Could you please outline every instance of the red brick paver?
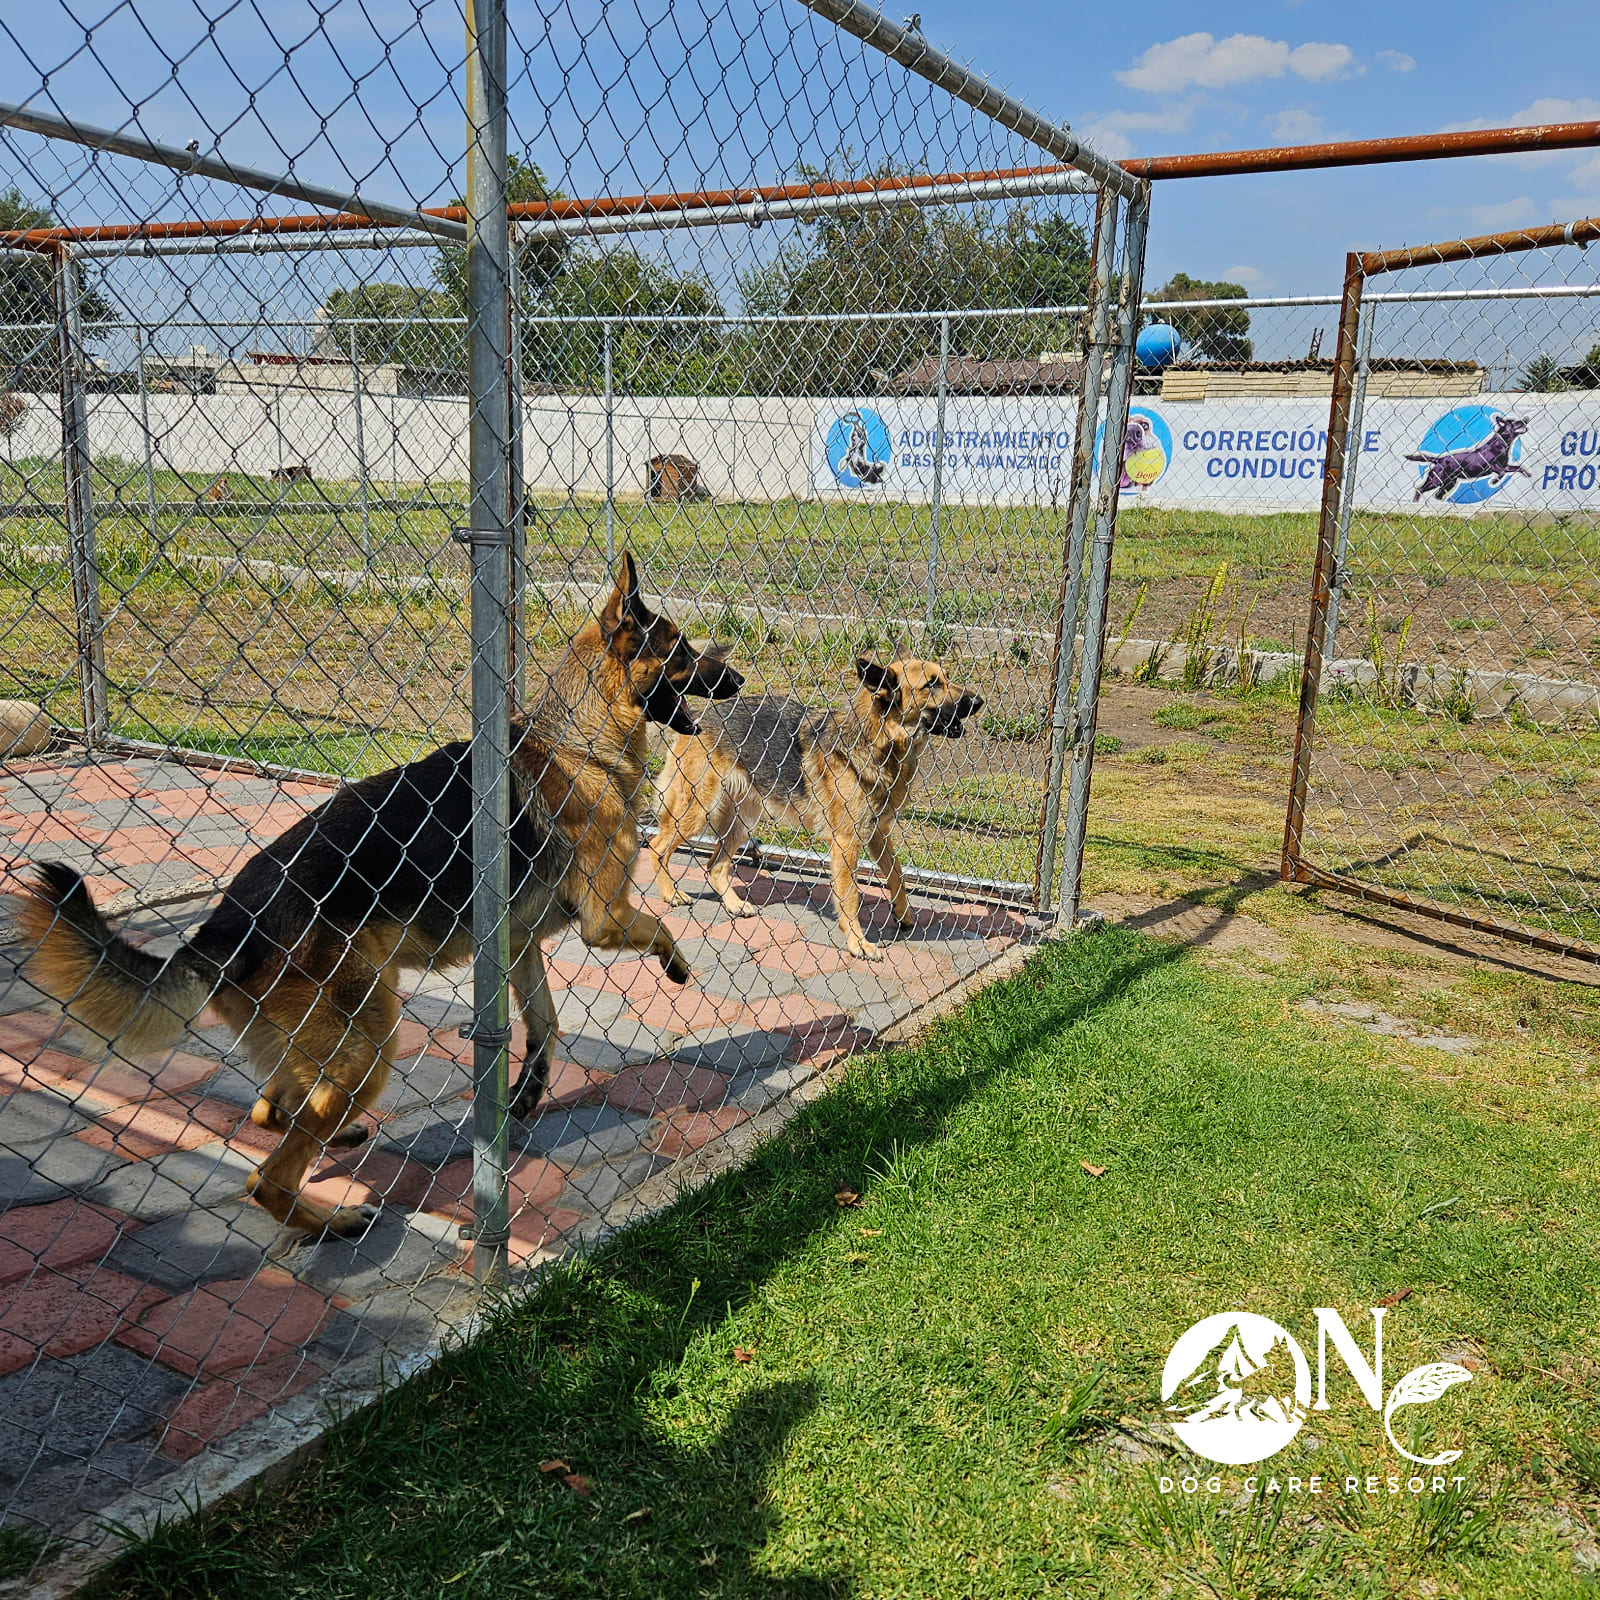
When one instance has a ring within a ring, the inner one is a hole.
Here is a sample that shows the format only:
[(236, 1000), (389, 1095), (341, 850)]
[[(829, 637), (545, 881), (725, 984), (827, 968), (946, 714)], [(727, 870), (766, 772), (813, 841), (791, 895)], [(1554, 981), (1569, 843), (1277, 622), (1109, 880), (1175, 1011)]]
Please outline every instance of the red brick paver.
[(210, 1378), (197, 1385), (174, 1407), (160, 1445), (161, 1453), (177, 1461), (187, 1461), (209, 1445), (265, 1414), (275, 1405), (308, 1388), (327, 1374), (324, 1367), (296, 1353), (260, 1361), (241, 1373)]
[(713, 1110), (689, 1110), (677, 1112), (667, 1118), (651, 1149), (656, 1154), (673, 1159), (694, 1151), (749, 1119), (751, 1114), (735, 1106), (724, 1106)]
[(39, 1266), (61, 1270), (103, 1258), (123, 1233), (136, 1230), (141, 1224), (113, 1211), (71, 1197), (43, 1204), (12, 1208), (0, 1215), (0, 1287), (25, 1276)]
[(661, 1112), (680, 1108), (699, 1109), (705, 1106), (721, 1106), (726, 1096), (727, 1078), (707, 1068), (690, 1067), (672, 1060), (656, 1060), (642, 1066), (623, 1068), (598, 1097), (619, 1110), (635, 1112)]
[(23, 1368), (37, 1356), (60, 1358), (74, 1355), (99, 1345), (120, 1328), (166, 1298), (162, 1290), (101, 1266), (87, 1265), (59, 1272), (46, 1269), (30, 1277), (0, 1310), (0, 1375)]
[(119, 1342), (188, 1376), (227, 1372), (297, 1350), (317, 1335), (336, 1309), (333, 1299), (276, 1270), (264, 1269), (251, 1278), (217, 1281), (158, 1305), (116, 1335)]

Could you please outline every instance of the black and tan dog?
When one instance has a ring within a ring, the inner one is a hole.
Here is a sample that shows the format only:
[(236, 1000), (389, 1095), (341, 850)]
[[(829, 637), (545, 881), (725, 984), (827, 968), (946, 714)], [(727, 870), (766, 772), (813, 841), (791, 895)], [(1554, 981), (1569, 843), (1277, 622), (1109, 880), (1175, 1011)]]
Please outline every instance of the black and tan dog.
[(658, 891), (671, 905), (687, 904), (688, 896), (674, 886), (667, 862), (685, 840), (709, 831), (718, 841), (707, 875), (727, 910), (739, 916), (755, 909), (733, 889), (732, 859), (763, 813), (782, 823), (802, 826), (829, 845), (835, 906), (850, 954), (877, 960), (881, 952), (861, 931), (856, 871), (863, 848), (870, 852), (888, 884), (893, 914), (902, 928), (910, 924), (909, 903), (890, 831), (904, 804), (929, 736), (960, 737), (965, 720), (984, 704), (980, 696), (951, 682), (939, 662), (905, 658), (884, 666), (863, 658), (855, 664), (861, 684), (846, 709), (813, 711), (795, 700), (777, 696), (745, 696), (723, 712), (708, 711), (701, 731), (675, 739), (660, 779), (659, 828), (650, 846)]
[[(471, 950), (472, 798), (470, 745), (457, 741), (416, 762), (345, 787), (250, 860), (192, 940), (164, 961), (109, 928), (76, 871), (57, 863), (41, 867), (33, 892), (19, 897), (18, 922), (33, 945), (26, 973), (77, 1021), (130, 1055), (172, 1047), (209, 1002), (229, 1025), (265, 1085), (252, 1119), (284, 1136), (249, 1184), (256, 1200), (290, 1228), (346, 1233), (366, 1226), (371, 1207), (321, 1207), (300, 1195), (306, 1172), (330, 1142), (359, 1142), (365, 1134), (353, 1119), (376, 1103), (391, 1073), (402, 974), (464, 961)], [(597, 949), (648, 952), (678, 984), (693, 976), (666, 927), (631, 902), (630, 881), (647, 787), (645, 724), (653, 720), (689, 738), (697, 731), (683, 696), (726, 697), (739, 689), (742, 678), (713, 655), (695, 654), (676, 626), (645, 606), (632, 559), (624, 555), (620, 577), (601, 614), (578, 633), (513, 728), (511, 860), (512, 984), (527, 1031), (527, 1053), (511, 1110), (530, 1114), (546, 1085), (557, 1028), (539, 941), (576, 921), (585, 941)]]

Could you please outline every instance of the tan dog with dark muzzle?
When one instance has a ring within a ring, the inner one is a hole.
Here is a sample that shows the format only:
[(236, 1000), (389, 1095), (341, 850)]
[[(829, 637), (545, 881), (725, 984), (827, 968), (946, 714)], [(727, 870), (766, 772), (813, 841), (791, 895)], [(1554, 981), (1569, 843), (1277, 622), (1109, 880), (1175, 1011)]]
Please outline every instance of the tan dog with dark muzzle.
[(939, 662), (905, 658), (883, 666), (861, 657), (855, 665), (862, 685), (844, 709), (812, 711), (799, 701), (778, 696), (747, 696), (706, 712), (699, 733), (675, 739), (660, 778), (659, 828), (650, 846), (658, 892), (672, 905), (688, 904), (689, 897), (674, 885), (667, 863), (684, 841), (707, 832), (718, 840), (708, 878), (730, 914), (745, 915), (756, 909), (736, 892), (731, 877), (733, 857), (763, 816), (804, 829), (829, 843), (835, 908), (851, 954), (877, 960), (882, 952), (862, 934), (856, 871), (863, 850), (869, 851), (887, 882), (894, 916), (901, 927), (911, 926), (908, 899), (890, 831), (907, 799), (922, 751), (931, 736), (960, 737), (965, 719), (982, 708), (982, 697), (952, 682)]

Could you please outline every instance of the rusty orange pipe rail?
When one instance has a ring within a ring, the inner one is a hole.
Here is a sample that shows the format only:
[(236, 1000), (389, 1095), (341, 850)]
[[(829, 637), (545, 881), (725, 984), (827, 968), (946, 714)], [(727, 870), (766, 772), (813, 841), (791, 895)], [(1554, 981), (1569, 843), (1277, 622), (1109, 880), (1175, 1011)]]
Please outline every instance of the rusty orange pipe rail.
[[(1154, 180), (1225, 176), (1600, 147), (1600, 120), (1235, 151), (1132, 159), (1120, 163), (1133, 176)], [(656, 214), (817, 198), (908, 192), (944, 185), (1053, 177), (1072, 169), (1049, 165), (987, 171), (842, 180), (646, 195), (521, 202), (509, 207), (511, 217), (524, 222)], [(0, 234), (0, 245), (44, 248), (64, 244), (346, 231), (374, 226), (370, 218), (351, 213), (34, 229)], [(421, 215), (465, 222), (466, 209), (458, 207), (422, 208)]]
[(1600, 120), (1513, 128), (1502, 128), (1202, 154), (1130, 159), (1121, 164), (1132, 173), (1151, 180), (1238, 175), (1490, 155), (1575, 149), (1600, 145)]

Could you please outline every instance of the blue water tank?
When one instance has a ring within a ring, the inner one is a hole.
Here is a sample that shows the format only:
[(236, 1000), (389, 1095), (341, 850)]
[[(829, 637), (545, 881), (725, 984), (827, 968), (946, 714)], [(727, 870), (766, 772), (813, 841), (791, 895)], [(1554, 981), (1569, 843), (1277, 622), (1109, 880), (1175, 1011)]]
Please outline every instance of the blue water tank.
[(1145, 327), (1137, 336), (1135, 353), (1140, 366), (1147, 370), (1158, 371), (1172, 363), (1180, 353), (1182, 342), (1178, 331), (1171, 325), (1159, 323)]

